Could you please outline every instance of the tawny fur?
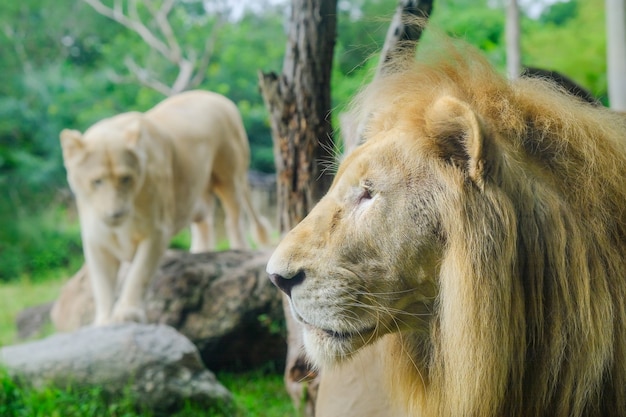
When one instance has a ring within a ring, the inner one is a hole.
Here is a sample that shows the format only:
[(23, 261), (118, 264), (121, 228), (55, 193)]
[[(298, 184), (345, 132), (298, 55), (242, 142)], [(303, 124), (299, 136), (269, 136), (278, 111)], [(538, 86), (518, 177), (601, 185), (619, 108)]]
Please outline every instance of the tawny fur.
[(366, 117), (365, 142), (343, 161), (330, 192), (301, 224), (286, 236), (267, 266), (275, 281), (299, 280), (290, 290), (293, 314), (304, 323), (306, 351), (322, 369), (345, 361), (353, 352), (385, 335), (387, 382), (394, 402), (406, 415), (453, 417), (626, 416), (626, 123), (623, 116), (580, 102), (546, 81), (527, 79), (508, 82), (479, 55), (463, 46), (440, 46), (440, 52), (425, 54), (418, 63), (405, 64), (368, 87), (356, 101), (361, 114)]

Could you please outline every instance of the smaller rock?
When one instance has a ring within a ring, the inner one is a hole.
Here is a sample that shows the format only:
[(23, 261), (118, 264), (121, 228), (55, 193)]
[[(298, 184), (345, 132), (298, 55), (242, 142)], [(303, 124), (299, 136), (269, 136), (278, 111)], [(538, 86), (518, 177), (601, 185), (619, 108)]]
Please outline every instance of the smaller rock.
[(146, 325), (131, 323), (121, 325), (101, 327), (86, 327), (72, 333), (58, 334), (38, 341), (0, 348), (0, 362), (12, 376), (18, 377), (36, 387), (43, 387), (50, 384), (63, 388), (69, 385), (101, 387), (105, 392), (114, 396), (123, 395), (127, 389), (140, 406), (160, 412), (172, 410), (189, 401), (207, 406), (231, 403), (232, 397), (230, 393), (203, 364), (196, 348), (188, 339), (169, 326), (163, 325)]
[(51, 325), (50, 313), (54, 302), (50, 302), (40, 305), (27, 308), (19, 312), (15, 320), (19, 339), (24, 340), (42, 336), (44, 331), (48, 325)]

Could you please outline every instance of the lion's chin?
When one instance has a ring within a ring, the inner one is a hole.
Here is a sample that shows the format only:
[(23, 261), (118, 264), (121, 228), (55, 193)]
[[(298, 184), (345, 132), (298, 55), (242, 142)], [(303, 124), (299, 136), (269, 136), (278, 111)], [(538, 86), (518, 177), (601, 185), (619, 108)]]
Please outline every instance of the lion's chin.
[(108, 227), (115, 228), (121, 226), (124, 222), (125, 219), (118, 219), (104, 218), (103, 221)]
[(366, 329), (352, 333), (348, 333), (322, 329), (309, 325), (305, 325), (303, 335), (304, 345), (308, 356), (314, 365), (322, 368), (336, 365), (350, 358), (363, 347), (370, 344), (378, 338), (375, 328)]
[(112, 227), (118, 227), (124, 224), (128, 220), (130, 216), (130, 212), (127, 210), (121, 211), (121, 210), (112, 215), (106, 215), (102, 216), (102, 220), (107, 226)]

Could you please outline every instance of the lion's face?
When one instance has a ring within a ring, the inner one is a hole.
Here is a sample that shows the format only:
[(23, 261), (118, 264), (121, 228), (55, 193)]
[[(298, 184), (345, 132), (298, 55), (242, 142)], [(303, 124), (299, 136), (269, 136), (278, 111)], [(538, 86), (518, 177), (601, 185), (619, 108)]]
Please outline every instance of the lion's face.
[[(65, 164), (68, 175), (68, 181), (78, 200), (89, 206), (92, 212), (103, 222), (109, 226), (118, 226), (124, 223), (132, 214), (135, 196), (142, 182), (142, 156), (131, 140), (114, 137), (87, 138), (88, 131), (83, 139), (79, 132), (64, 130), (61, 135), (63, 147)], [(97, 135), (102, 135), (102, 131), (91, 133)], [(112, 137), (121, 133), (113, 131)]]
[(407, 145), (413, 138), (395, 129), (374, 136), (350, 155), (342, 164), (329, 192), (300, 224), (287, 234), (269, 261), (267, 270), (273, 282), (290, 296), (291, 307), (294, 317), (303, 324), (305, 346), (312, 359), (319, 364), (329, 364), (348, 357), (361, 347), (388, 333), (406, 330), (427, 329), (437, 288), (436, 278), (442, 244), (438, 229), (438, 218), (434, 199), (442, 185), (428, 160), (421, 158), (415, 146)]

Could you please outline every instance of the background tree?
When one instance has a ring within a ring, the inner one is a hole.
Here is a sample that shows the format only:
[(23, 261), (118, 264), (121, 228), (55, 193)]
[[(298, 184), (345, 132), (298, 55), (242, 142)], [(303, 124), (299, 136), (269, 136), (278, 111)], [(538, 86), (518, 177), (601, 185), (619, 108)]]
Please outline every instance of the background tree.
[[(259, 73), (259, 82), (265, 103), (268, 109), (273, 133), (277, 179), (279, 226), (281, 234), (287, 232), (303, 219), (328, 189), (333, 176), (323, 167), (334, 158), (332, 152), (334, 148), (331, 120), (331, 74), (336, 38), (336, 0), (291, 0), (291, 16), (286, 50), (282, 73)], [(291, 316), (287, 300), (283, 297), (288, 326), (288, 348), (285, 375), (287, 389), (297, 406), (303, 408), (306, 415), (313, 416), (318, 382), (317, 374), (313, 372), (302, 356), (301, 329)]]
[[(274, 142), (278, 182), (278, 207), (281, 233), (287, 232), (303, 219), (327, 190), (331, 179), (324, 167), (334, 155), (328, 153), (334, 146), (329, 122), (330, 110), (330, 80), (335, 32), (334, 12), (337, 2), (321, 0), (305, 7), (301, 0), (293, 0), (292, 5), (292, 19), (283, 71), (280, 77), (273, 73), (260, 75), (260, 84), (266, 104), (270, 112)], [(283, 297), (289, 332), (287, 361), (285, 375), (287, 389), (297, 405), (303, 403), (306, 415), (314, 415), (317, 388), (320, 376), (311, 369), (307, 362), (302, 349), (302, 331), (291, 315), (287, 298)], [(388, 31), (377, 73), (382, 74), (386, 69), (386, 64), (403, 56), (414, 57), (415, 43), (421, 36), (422, 28), (407, 24), (411, 19), (428, 17), (432, 9), (432, 0), (401, 0)]]
[(608, 89), (609, 103), (611, 108), (620, 111), (626, 111), (626, 0), (606, 0), (606, 11), (607, 55)]
[(336, 34), (336, 0), (292, 0), (290, 26), (282, 73), (278, 75), (272, 72), (259, 74), (259, 82), (264, 100), (269, 112), (274, 142), (275, 160), (278, 182), (279, 228), (282, 233), (286, 232), (302, 220), (313, 206), (326, 193), (333, 176), (323, 167), (332, 160), (334, 144), (332, 137), (330, 85)]
[(521, 43), (520, 12), (518, 2), (517, 0), (508, 0), (506, 16), (506, 38), (507, 74), (510, 79), (515, 79), (520, 76), (522, 68)]

